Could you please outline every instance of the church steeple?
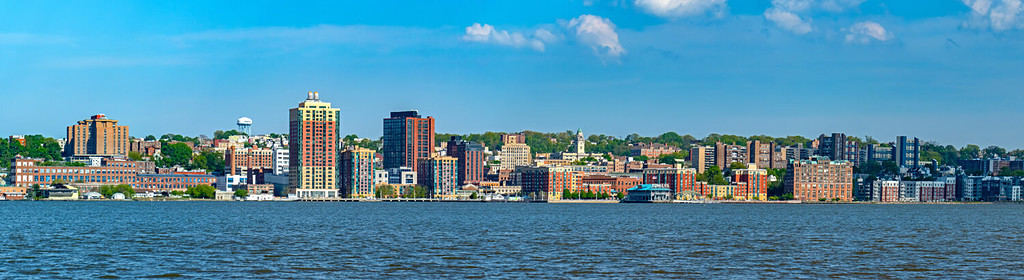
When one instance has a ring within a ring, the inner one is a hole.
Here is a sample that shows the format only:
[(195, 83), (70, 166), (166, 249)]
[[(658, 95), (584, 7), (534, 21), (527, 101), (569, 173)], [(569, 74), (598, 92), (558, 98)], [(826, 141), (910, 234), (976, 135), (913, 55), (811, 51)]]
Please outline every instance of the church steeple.
[(575, 153), (580, 155), (585, 154), (585, 141), (586, 141), (582, 132), (580, 128), (579, 130), (578, 128), (576, 136), (576, 140), (574, 141)]

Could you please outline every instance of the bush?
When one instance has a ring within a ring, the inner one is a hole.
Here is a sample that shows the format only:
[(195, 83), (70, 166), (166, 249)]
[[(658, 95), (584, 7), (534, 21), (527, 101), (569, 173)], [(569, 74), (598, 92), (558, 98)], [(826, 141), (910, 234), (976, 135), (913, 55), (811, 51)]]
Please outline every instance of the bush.
[(117, 193), (122, 193), (126, 198), (130, 198), (134, 197), (135, 192), (131, 185), (124, 184), (114, 186), (113, 185), (101, 186), (99, 191), (101, 195), (107, 198), (112, 198), (113, 195)]
[(186, 194), (193, 198), (201, 198), (211, 199), (215, 198), (216, 193), (216, 189), (211, 186), (207, 185), (200, 185), (188, 188), (185, 193)]

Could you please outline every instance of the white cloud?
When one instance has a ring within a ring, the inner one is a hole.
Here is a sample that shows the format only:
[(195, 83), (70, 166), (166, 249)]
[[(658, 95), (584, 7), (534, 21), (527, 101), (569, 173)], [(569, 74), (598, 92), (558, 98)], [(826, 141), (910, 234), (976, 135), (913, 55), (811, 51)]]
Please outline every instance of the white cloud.
[(868, 43), (873, 40), (880, 41), (886, 41), (892, 39), (893, 37), (892, 33), (888, 32), (885, 28), (876, 22), (868, 21), (864, 21), (853, 24), (848, 30), (848, 33), (845, 38), (847, 42), (858, 43)]
[(972, 18), (974, 25), (984, 27), (989, 27), (993, 30), (998, 31), (1024, 27), (1024, 21), (1021, 20), (1021, 14), (1024, 13), (1024, 7), (1021, 0), (962, 0), (962, 2), (972, 10)]
[(773, 8), (779, 9), (791, 12), (802, 12), (810, 10), (815, 1), (812, 0), (773, 0), (772, 3)]
[(765, 10), (764, 16), (767, 20), (771, 21), (781, 28), (800, 35), (810, 33), (814, 29), (812, 23), (811, 14), (817, 11), (823, 11), (836, 13), (843, 12), (849, 9), (857, 7), (866, 0), (772, 0), (772, 7)]
[(702, 14), (709, 11), (717, 13), (721, 13), (726, 7), (726, 0), (635, 0), (634, 4), (642, 9), (646, 12), (660, 17), (673, 18), (696, 15)]
[(819, 3), (819, 7), (823, 10), (833, 12), (842, 12), (848, 9), (855, 8), (866, 0), (824, 0)]
[(765, 18), (773, 22), (781, 28), (800, 35), (808, 33), (812, 31), (812, 27), (810, 23), (810, 19), (806, 20), (803, 19), (798, 15), (792, 12), (778, 8), (770, 8), (764, 12)]
[(574, 32), (577, 40), (591, 47), (597, 56), (608, 57), (619, 57), (627, 52), (621, 45), (619, 41), (617, 32), (615, 30), (615, 25), (608, 19), (588, 14), (584, 14), (568, 22), (567, 27)]
[[(528, 38), (519, 32), (511, 32), (503, 30), (498, 30), (488, 24), (475, 23), (465, 28), (465, 33), (462, 37), (463, 40), (473, 42), (484, 43), (488, 43), (518, 48), (525, 47), (529, 47), (538, 51), (544, 51), (545, 47), (542, 39), (534, 38)], [(538, 30), (534, 33), (539, 35), (546, 39), (551, 39), (554, 35), (549, 32)]]

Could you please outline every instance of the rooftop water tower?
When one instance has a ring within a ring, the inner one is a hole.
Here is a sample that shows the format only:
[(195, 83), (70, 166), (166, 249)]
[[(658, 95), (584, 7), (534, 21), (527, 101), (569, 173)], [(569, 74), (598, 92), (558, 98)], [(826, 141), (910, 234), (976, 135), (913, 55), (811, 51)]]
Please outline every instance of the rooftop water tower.
[(250, 118), (246, 117), (242, 117), (237, 120), (238, 130), (239, 131), (244, 133), (247, 135), (252, 136), (251, 131), (252, 121)]

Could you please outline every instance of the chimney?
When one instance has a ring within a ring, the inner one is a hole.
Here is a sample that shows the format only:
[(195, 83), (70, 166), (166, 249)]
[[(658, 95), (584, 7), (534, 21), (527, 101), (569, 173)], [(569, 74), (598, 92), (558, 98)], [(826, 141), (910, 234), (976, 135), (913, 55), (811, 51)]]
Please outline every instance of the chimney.
[(319, 96), (318, 92), (314, 91), (313, 94), (314, 94), (314, 98), (315, 100), (319, 100), (320, 99)]
[(313, 92), (311, 91), (309, 91), (307, 96), (307, 100), (312, 100), (313, 98)]

